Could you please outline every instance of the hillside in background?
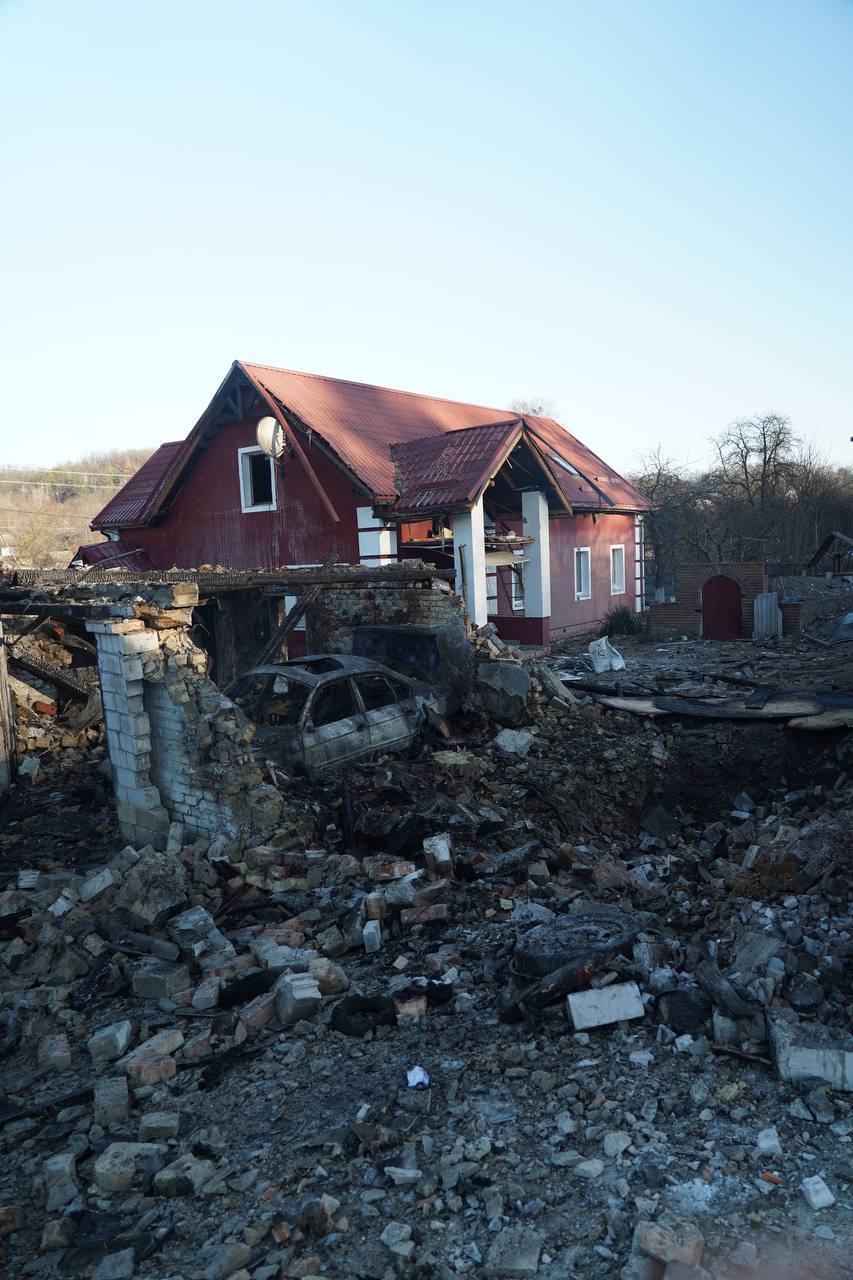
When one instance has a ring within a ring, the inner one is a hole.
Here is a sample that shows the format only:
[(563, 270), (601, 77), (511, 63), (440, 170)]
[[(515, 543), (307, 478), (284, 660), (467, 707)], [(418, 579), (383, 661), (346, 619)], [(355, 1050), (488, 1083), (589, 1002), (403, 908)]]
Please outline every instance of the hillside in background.
[(0, 467), (0, 550), (3, 566), (48, 568), (65, 566), (81, 543), (102, 540), (89, 529), (90, 520), (150, 455), (154, 449), (141, 448), (89, 454), (78, 460), (62, 462), (51, 468), (27, 467)]

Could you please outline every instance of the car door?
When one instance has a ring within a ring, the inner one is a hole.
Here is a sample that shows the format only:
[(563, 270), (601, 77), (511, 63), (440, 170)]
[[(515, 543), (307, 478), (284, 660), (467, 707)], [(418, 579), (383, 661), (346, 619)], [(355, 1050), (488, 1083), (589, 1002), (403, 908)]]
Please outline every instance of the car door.
[(377, 752), (401, 750), (412, 741), (423, 719), (423, 714), (419, 701), (413, 696), (409, 687), (380, 673), (357, 675), (354, 681), (365, 710), (372, 750)]
[(314, 691), (304, 714), (303, 745), (305, 766), (310, 769), (321, 769), (328, 766), (343, 764), (370, 753), (371, 745), (367, 720), (356, 697), (350, 677), (342, 676), (324, 682)]

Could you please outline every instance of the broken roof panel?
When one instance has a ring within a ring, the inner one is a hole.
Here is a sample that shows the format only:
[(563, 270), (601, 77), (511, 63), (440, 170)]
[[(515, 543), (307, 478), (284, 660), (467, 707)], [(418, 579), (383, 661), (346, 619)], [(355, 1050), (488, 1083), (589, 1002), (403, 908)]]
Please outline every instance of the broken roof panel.
[(81, 545), (73, 558), (91, 566), (96, 564), (105, 569), (148, 571), (154, 568), (146, 549), (137, 547), (130, 541), (115, 539), (92, 544)]
[(406, 512), (447, 510), (469, 506), (479, 495), (507, 454), (522, 435), (521, 421), (515, 419), (508, 422), (490, 424), (391, 445), (391, 453), (397, 472), (397, 486), (400, 496), (395, 505)]
[(171, 473), (172, 467), (184, 445), (183, 441), (163, 443), (109, 501), (93, 519), (90, 526), (94, 528), (140, 526), (145, 524), (160, 492)]

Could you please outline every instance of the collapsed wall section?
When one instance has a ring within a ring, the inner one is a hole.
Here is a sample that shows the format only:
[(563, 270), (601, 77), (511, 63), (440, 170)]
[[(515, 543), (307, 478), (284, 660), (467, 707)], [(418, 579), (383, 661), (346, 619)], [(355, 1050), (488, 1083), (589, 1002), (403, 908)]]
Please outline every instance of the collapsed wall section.
[(171, 821), (180, 821), (191, 835), (237, 834), (243, 826), (263, 830), (280, 816), (282, 801), (275, 789), (264, 784), (250, 752), (254, 728), (207, 676), (208, 657), (192, 643), (186, 626), (165, 615), (162, 626), (132, 619), (87, 622), (87, 628), (96, 638), (108, 749), (122, 834), (132, 843), (164, 846)]
[(405, 625), (410, 627), (439, 628), (452, 625), (464, 631), (465, 605), (442, 578), (432, 578), (428, 586), (402, 582), (398, 585), (380, 585), (365, 581), (344, 581), (324, 587), (323, 591), (309, 606), (307, 612), (308, 642), (311, 652), (352, 652), (353, 634), (357, 627), (380, 625)]

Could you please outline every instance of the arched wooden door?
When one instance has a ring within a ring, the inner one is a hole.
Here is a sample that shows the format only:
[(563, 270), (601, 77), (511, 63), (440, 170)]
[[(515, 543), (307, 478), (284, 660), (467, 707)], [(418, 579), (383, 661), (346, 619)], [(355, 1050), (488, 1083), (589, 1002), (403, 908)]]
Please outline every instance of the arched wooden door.
[(728, 640), (742, 638), (741, 605), (741, 590), (737, 582), (726, 576), (718, 575), (709, 579), (702, 588), (702, 633), (704, 638), (718, 640)]

